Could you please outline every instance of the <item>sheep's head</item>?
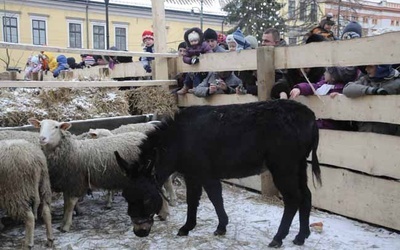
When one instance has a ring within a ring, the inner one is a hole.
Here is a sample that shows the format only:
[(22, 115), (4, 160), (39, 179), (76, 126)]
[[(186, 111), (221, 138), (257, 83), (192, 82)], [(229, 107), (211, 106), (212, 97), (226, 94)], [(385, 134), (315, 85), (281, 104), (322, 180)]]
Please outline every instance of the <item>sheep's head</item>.
[(27, 121), (31, 124), (36, 128), (40, 128), (40, 132), (39, 139), (40, 144), (47, 147), (55, 147), (59, 144), (62, 137), (62, 131), (67, 131), (71, 126), (71, 124), (67, 122), (59, 122), (52, 120), (47, 120), (47, 119), (40, 121), (34, 118), (27, 119), (29, 120)]
[(159, 213), (161, 209), (163, 201), (157, 184), (155, 178), (151, 173), (152, 167), (142, 168), (137, 164), (130, 164), (121, 157), (118, 152), (115, 152), (118, 164), (132, 182), (129, 186), (130, 187), (123, 190), (123, 195), (128, 204), (128, 214), (131, 218), (133, 225), (133, 230), (135, 235), (141, 237), (145, 237), (149, 235), (152, 226), (154, 222), (153, 216)]

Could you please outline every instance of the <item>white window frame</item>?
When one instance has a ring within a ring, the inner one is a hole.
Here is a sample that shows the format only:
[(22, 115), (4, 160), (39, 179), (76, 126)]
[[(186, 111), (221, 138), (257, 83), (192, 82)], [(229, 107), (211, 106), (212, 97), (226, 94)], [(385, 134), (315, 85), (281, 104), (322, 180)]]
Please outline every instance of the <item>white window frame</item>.
[(91, 22), (91, 33), (92, 47), (94, 50), (94, 26), (103, 26), (104, 28), (104, 39), (105, 49), (104, 47), (105, 51), (107, 49), (106, 38), (107, 34), (105, 33), (107, 32), (106, 29), (106, 24), (102, 22)]
[(2, 13), (0, 14), (1, 32), (2, 41), (6, 42), (5, 41), (4, 33), (3, 26), (4, 26), (3, 21), (3, 17), (13, 17), (17, 19), (17, 31), (18, 39), (17, 43), (21, 43), (20, 28), (20, 15), (15, 13), (10, 13), (6, 12), (8, 13)]
[(46, 35), (45, 44), (43, 45), (48, 45), (48, 18), (43, 16), (30, 15), (30, 23), (31, 29), (30, 27), (31, 35), (31, 42), (33, 45), (33, 39), (34, 41), (33, 34), (33, 20), (44, 21), (45, 23), (45, 37)]
[(84, 48), (84, 22), (81, 20), (67, 20), (67, 24), (68, 40), (68, 45), (69, 49), (71, 47), (70, 34), (70, 24), (77, 24), (81, 25), (81, 48)]
[[(116, 47), (116, 28), (125, 28), (126, 32), (125, 34), (126, 50), (129, 50), (128, 41), (128, 36), (129, 38), (128, 31), (128, 25), (126, 24), (114, 24), (114, 42)], [(122, 48), (117, 48), (120, 49)]]

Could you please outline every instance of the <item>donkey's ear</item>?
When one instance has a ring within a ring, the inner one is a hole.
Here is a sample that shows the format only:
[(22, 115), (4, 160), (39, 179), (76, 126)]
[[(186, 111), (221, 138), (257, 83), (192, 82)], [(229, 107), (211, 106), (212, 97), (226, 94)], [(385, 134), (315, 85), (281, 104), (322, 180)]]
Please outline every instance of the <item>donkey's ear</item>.
[(132, 178), (137, 178), (139, 174), (138, 169), (138, 167), (134, 164), (129, 164), (126, 160), (122, 158), (118, 152), (119, 151), (115, 151), (114, 153), (116, 157), (117, 162), (120, 167), (122, 171), (127, 177)]

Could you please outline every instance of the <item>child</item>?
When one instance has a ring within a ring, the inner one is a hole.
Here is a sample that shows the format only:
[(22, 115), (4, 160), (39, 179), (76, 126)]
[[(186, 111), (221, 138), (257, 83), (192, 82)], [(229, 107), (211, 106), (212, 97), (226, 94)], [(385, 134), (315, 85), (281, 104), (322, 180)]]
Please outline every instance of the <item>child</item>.
[[(200, 54), (211, 53), (213, 52), (211, 48), (207, 42), (203, 41), (203, 32), (198, 28), (194, 27), (186, 31), (184, 35), (184, 39), (187, 45), (186, 53), (183, 57), (183, 62), (187, 64), (193, 65), (199, 63), (199, 58)], [(193, 73), (193, 81), (189, 81), (190, 74), (188, 74), (185, 80), (185, 84), (183, 88), (176, 93), (178, 94), (186, 94), (191, 87), (191, 83), (193, 83), (193, 88), (199, 85), (201, 81), (205, 78), (205, 74), (199, 73)]]
[[(144, 45), (143, 51), (145, 52), (154, 53), (154, 37), (153, 32), (149, 30), (145, 30), (142, 34), (142, 40), (145, 46)], [(140, 57), (139, 61), (140, 60), (143, 66), (143, 67), (147, 73), (151, 73), (152, 72), (151, 63), (154, 59), (154, 57)]]
[[(315, 90), (317, 95), (330, 95), (333, 99), (338, 93), (342, 93), (344, 87), (347, 82), (353, 81), (357, 78), (359, 73), (357, 67), (328, 67), (325, 72), (323, 77), (320, 82), (315, 83), (311, 83)], [(336, 121), (328, 119), (318, 119), (317, 122), (319, 128), (328, 129), (332, 129), (351, 130), (349, 123), (340, 121)], [(313, 95), (314, 93), (308, 81), (307, 83), (301, 83), (294, 85), (294, 86), (290, 93), (290, 97), (291, 99), (295, 98), (300, 95)]]
[(67, 62), (67, 58), (63, 55), (59, 55), (56, 60), (57, 60), (58, 65), (56, 69), (53, 72), (53, 77), (58, 77), (58, 76), (62, 70), (66, 70), (69, 69), (69, 66)]
[(25, 70), (25, 75), (24, 79), (27, 80), (31, 80), (32, 78), (32, 73), (34, 73), (38, 72), (42, 69), (42, 65), (40, 61), (38, 55), (37, 57), (36, 55), (29, 58), (28, 59), (26, 66), (27, 64), (27, 66)]
[(229, 51), (239, 51), (245, 49), (250, 49), (251, 45), (247, 42), (243, 34), (240, 29), (238, 29), (233, 33), (231, 34), (226, 37), (226, 41), (228, 45)]
[[(367, 74), (361, 77), (356, 81), (350, 82), (344, 87), (343, 92), (344, 95), (350, 98), (355, 98), (367, 95), (396, 95), (400, 94), (400, 73), (390, 65), (368, 65), (364, 68)], [(400, 126), (393, 124), (387, 124), (375, 122), (358, 122), (358, 130), (362, 132), (372, 132), (384, 134), (395, 135), (400, 135)]]

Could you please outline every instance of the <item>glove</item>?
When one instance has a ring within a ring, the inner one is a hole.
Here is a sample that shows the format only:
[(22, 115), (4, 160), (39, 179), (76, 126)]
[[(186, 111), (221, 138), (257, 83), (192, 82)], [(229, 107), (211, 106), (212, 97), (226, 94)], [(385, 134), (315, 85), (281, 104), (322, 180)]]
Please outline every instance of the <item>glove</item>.
[(191, 64), (195, 64), (199, 63), (199, 58), (197, 57), (193, 57), (191, 61)]
[(152, 71), (151, 66), (149, 65), (145, 65), (144, 68), (147, 73), (151, 73)]
[(368, 87), (366, 91), (366, 94), (369, 95), (388, 95), (388, 94), (387, 90), (383, 89), (384, 88), (372, 87)]

